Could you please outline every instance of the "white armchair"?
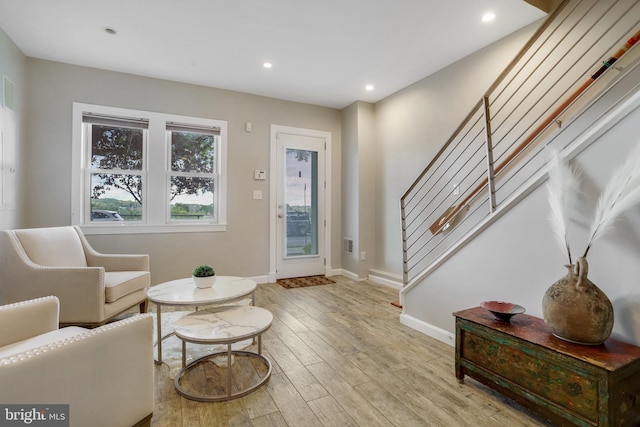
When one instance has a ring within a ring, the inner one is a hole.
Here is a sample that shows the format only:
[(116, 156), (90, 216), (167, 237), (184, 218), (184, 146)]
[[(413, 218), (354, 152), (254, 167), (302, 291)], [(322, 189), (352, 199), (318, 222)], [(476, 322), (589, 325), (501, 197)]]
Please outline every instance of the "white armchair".
[(81, 427), (88, 426), (122, 427), (150, 425), (153, 408), (154, 387), (153, 338), (153, 322), (151, 314), (141, 314), (93, 329), (87, 329), (75, 326), (58, 329), (59, 300), (53, 296), (7, 305), (0, 306), (0, 400), (4, 404), (69, 404), (69, 425)]
[(0, 236), (0, 304), (7, 304), (50, 295), (56, 295), (60, 301), (60, 324), (65, 325), (78, 325), (97, 326), (103, 324), (117, 315), (139, 304), (141, 314), (147, 311), (146, 291), (150, 284), (149, 255), (138, 255), (102, 254), (92, 249), (79, 227), (66, 226), (1, 231)]

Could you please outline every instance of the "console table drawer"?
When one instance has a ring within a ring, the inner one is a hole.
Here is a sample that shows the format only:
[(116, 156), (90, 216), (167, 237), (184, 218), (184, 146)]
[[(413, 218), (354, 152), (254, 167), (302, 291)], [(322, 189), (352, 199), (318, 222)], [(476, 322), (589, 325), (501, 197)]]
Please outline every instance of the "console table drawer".
[(502, 378), (509, 381), (541, 399), (546, 399), (592, 421), (597, 421), (598, 415), (598, 379), (588, 374), (575, 372), (574, 368), (548, 357), (543, 357), (535, 350), (518, 348), (515, 342), (506, 340), (498, 344), (492, 339), (469, 333), (465, 340), (465, 344), (461, 356), (463, 360), (468, 361), (489, 372), (499, 373)]
[(583, 346), (562, 341), (552, 336), (541, 319), (526, 315), (513, 317), (510, 323), (498, 321), (484, 309), (477, 308), (454, 313), (456, 320), (456, 376), (461, 381), (466, 374), (512, 398), (532, 410), (561, 425), (594, 426), (640, 426), (640, 348), (611, 339), (601, 346)]

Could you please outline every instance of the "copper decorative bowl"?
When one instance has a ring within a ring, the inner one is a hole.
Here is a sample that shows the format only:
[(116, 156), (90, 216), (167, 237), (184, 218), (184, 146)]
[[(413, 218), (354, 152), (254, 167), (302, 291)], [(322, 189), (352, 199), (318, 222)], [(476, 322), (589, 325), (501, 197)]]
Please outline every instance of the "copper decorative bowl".
[(497, 301), (488, 301), (480, 303), (480, 306), (485, 309), (491, 312), (496, 319), (502, 321), (508, 322), (514, 315), (523, 313), (526, 311), (525, 308), (519, 305), (507, 302)]

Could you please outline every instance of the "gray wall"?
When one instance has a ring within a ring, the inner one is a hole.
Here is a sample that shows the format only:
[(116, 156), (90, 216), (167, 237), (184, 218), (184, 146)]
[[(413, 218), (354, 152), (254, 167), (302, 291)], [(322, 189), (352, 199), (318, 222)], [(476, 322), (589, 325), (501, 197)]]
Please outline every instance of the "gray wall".
[(376, 249), (375, 268), (396, 275), (402, 275), (402, 254), (400, 198), (445, 143), (465, 117), (537, 28), (537, 23), (515, 33), (423, 79), (376, 104), (375, 109), (379, 169), (376, 205), (375, 244)]
[[(72, 101), (224, 120), (228, 121), (228, 227), (226, 232), (212, 233), (183, 233), (89, 236), (90, 242), (101, 252), (150, 253), (153, 284), (189, 275), (194, 265), (205, 262), (215, 265), (220, 275), (266, 276), (269, 268), (269, 185), (267, 181), (253, 181), (254, 169), (269, 170), (269, 131), (272, 124), (332, 132), (333, 164), (340, 164), (341, 150), (341, 114), (339, 110), (278, 100), (234, 92), (28, 58), (26, 70), (29, 93), (27, 111), (28, 124), (26, 157), (24, 163), (27, 172), (24, 217), (26, 227), (69, 225), (71, 216), (71, 121)], [(341, 265), (340, 213), (341, 199), (340, 168), (334, 168), (332, 179), (332, 205), (335, 209), (329, 219), (334, 229), (331, 266), (339, 269)], [(262, 190), (263, 200), (252, 200), (253, 189)], [(253, 131), (249, 134), (243, 129), (246, 121), (253, 122)]]
[[(479, 305), (482, 301), (495, 300), (514, 302), (524, 306), (529, 314), (542, 318), (542, 298), (548, 287), (565, 275), (566, 252), (562, 251), (554, 238), (549, 221), (550, 215), (546, 187), (542, 184), (518, 204), (406, 294), (403, 321), (441, 339), (448, 334), (448, 338), (453, 344), (454, 324), (453, 312)], [(640, 289), (637, 284), (640, 270), (640, 207), (636, 206), (622, 215), (613, 229), (594, 244), (588, 255), (590, 280), (603, 290), (612, 301), (615, 317), (613, 336), (640, 345)], [(575, 163), (582, 171), (582, 216), (570, 226), (571, 248), (575, 258), (584, 252), (595, 203), (614, 170), (625, 161), (633, 147), (640, 143), (640, 92), (637, 93), (633, 108), (618, 117), (619, 121), (576, 157)]]
[[(344, 274), (354, 278), (366, 279), (369, 271), (373, 265), (375, 250), (375, 217), (376, 161), (377, 155), (376, 140), (374, 132), (375, 124), (374, 105), (363, 102), (356, 102), (343, 110), (342, 166), (343, 176), (343, 199), (342, 214), (343, 238), (353, 239), (353, 253), (343, 252), (342, 261)], [(365, 255), (363, 260), (361, 254)]]
[(342, 193), (342, 239), (353, 239), (353, 252), (350, 253), (341, 248), (342, 260), (342, 266), (345, 272), (351, 272), (352, 277), (358, 277), (358, 267), (357, 252), (359, 235), (358, 224), (360, 209), (358, 170), (359, 166), (358, 127), (359, 103), (355, 102), (342, 111), (342, 162), (341, 166), (343, 182)]
[(370, 269), (374, 266), (376, 247), (375, 213), (376, 209), (376, 190), (379, 183), (376, 179), (378, 167), (377, 162), (378, 156), (377, 141), (375, 133), (375, 108), (372, 104), (360, 102), (359, 107), (358, 131), (359, 137), (359, 165), (358, 169), (359, 191), (360, 209), (358, 222), (359, 234), (358, 250), (356, 254), (359, 267), (358, 273), (361, 278), (366, 278)]
[[(529, 314), (542, 317), (542, 298), (547, 288), (565, 274), (566, 257), (556, 243), (549, 225), (549, 211), (545, 187), (538, 187), (511, 210), (451, 257), (416, 286), (404, 294), (403, 323), (452, 344), (455, 330), (453, 312), (475, 306), (486, 300), (511, 301), (525, 306)], [(376, 104), (376, 118), (381, 184), (378, 190), (376, 233), (376, 268), (398, 274), (402, 271), (401, 226), (398, 208), (400, 197), (450, 135), (508, 62), (534, 31), (536, 26), (531, 26), (462, 60)], [(611, 298), (615, 313), (614, 337), (640, 345), (640, 291), (637, 284), (640, 271), (640, 207), (634, 207), (622, 217), (611, 234), (598, 241), (589, 254), (590, 278)], [(577, 157), (576, 161), (585, 171), (583, 182), (588, 198), (593, 204), (612, 172), (628, 155), (632, 147), (640, 141), (640, 105), (633, 110)], [(581, 223), (571, 225), (575, 229), (573, 253), (583, 252), (588, 231), (591, 209)], [(596, 115), (584, 119), (586, 123), (600, 123)], [(631, 77), (629, 90), (640, 81)]]
[[(15, 191), (17, 199), (10, 204), (6, 204), (3, 197), (0, 201), (0, 228), (5, 229), (18, 227), (25, 224), (18, 213), (22, 203), (21, 192), (25, 168), (20, 167), (20, 160), (25, 144), (25, 120), (26, 98), (27, 94), (25, 77), (26, 73), (26, 58), (1, 28), (0, 30), (0, 115), (0, 128), (6, 132), (10, 126), (14, 128), (15, 141), (9, 141), (5, 139), (5, 144), (15, 144), (16, 156), (16, 168), (15, 177), (11, 177), (17, 184)], [(3, 88), (2, 76), (5, 76), (14, 83), (14, 96), (15, 106), (14, 111), (6, 110), (3, 105)], [(0, 180), (7, 179), (7, 166), (6, 159), (0, 154), (2, 158), (2, 174)]]
[[(152, 254), (153, 283), (186, 275), (194, 263), (209, 262), (216, 264), (222, 274), (261, 276), (268, 273), (268, 182), (255, 182), (252, 173), (253, 169), (268, 169), (269, 125), (274, 124), (322, 130), (332, 132), (333, 148), (332, 168), (332, 269), (363, 278), (372, 270), (399, 277), (402, 262), (399, 204), (400, 196), (457, 125), (461, 119), (535, 29), (531, 26), (403, 90), (375, 105), (358, 102), (343, 111), (277, 100), (240, 93), (106, 71), (23, 57), (23, 87), (30, 88), (25, 110), (28, 126), (23, 146), (24, 193), (19, 226), (30, 227), (65, 225), (70, 223), (71, 103), (75, 101), (135, 109), (214, 118), (229, 121), (229, 227), (226, 233), (192, 233), (90, 236), (91, 242), (101, 251), (143, 252)], [(353, 255), (342, 252), (342, 236), (354, 238), (355, 248)], [(251, 200), (252, 189), (263, 190), (263, 201)], [(245, 121), (253, 121), (254, 132), (244, 132)], [(342, 150), (342, 125), (349, 144)], [(366, 251), (366, 260), (359, 260), (360, 251)]]

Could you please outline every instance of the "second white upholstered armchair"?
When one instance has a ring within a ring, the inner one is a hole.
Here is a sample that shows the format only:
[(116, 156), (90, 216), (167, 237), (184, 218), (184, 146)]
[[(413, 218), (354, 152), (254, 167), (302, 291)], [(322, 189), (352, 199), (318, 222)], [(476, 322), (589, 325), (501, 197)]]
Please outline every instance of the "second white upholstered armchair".
[(5, 404), (33, 405), (68, 404), (70, 427), (98, 426), (115, 427), (148, 426), (152, 417), (154, 402), (153, 323), (151, 314), (140, 314), (93, 329), (88, 329), (75, 326), (58, 328), (59, 301), (57, 297), (49, 296), (0, 307), (0, 403)]

